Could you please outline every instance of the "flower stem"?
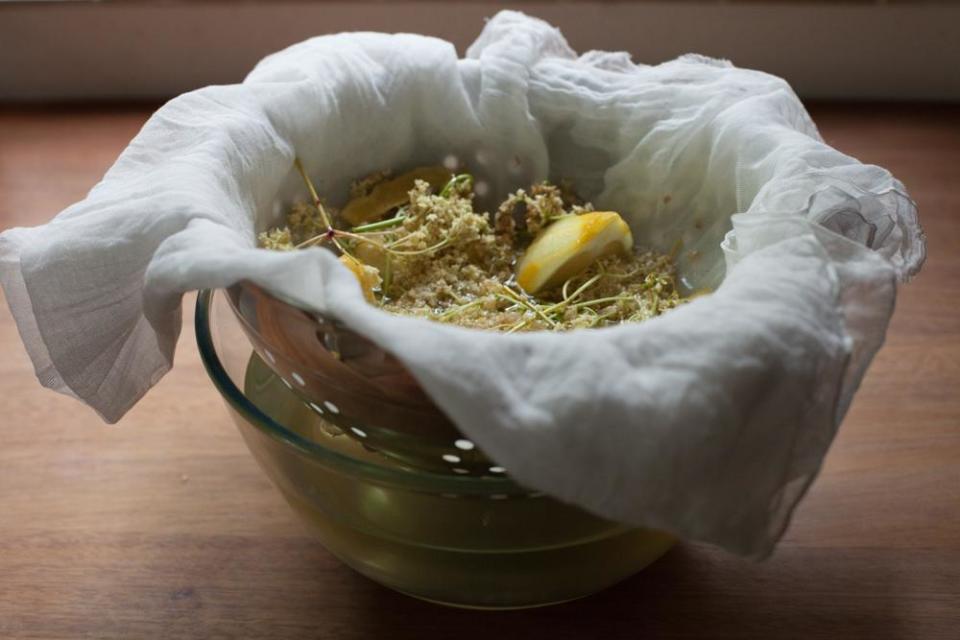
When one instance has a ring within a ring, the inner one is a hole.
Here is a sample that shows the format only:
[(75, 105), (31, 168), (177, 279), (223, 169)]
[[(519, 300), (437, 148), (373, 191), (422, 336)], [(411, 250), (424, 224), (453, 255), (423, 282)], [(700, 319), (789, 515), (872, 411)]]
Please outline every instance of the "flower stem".
[(450, 243), (450, 239), (448, 238), (436, 244), (423, 249), (406, 251), (396, 250), (388, 247), (384, 247), (387, 251), (396, 255), (403, 255), (408, 256), (419, 255), (432, 252), (440, 249), (446, 246)]
[(472, 182), (473, 178), (472, 174), (459, 174), (452, 177), (439, 193), (440, 197), (449, 197), (459, 183)]
[(518, 295), (511, 289), (505, 285), (500, 285), (509, 295), (504, 297), (523, 306), (527, 309), (533, 312), (552, 327), (555, 328), (559, 325), (552, 319), (548, 317), (539, 305), (535, 305), (524, 299)]
[(365, 233), (373, 231), (377, 231), (383, 229), (387, 229), (397, 225), (403, 222), (406, 217), (403, 215), (398, 215), (392, 218), (358, 226), (352, 228), (351, 231), (355, 233)]
[[(327, 229), (326, 233), (314, 237), (328, 237), (333, 243), (343, 254), (350, 255), (336, 238), (336, 233), (333, 227), (331, 219), (324, 207), (320, 198), (312, 182), (306, 172), (299, 158), (295, 158), (294, 163), (297, 170), (306, 184), (316, 207), (320, 214), (321, 218)], [(308, 246), (313, 239), (300, 244)]]
[(624, 296), (614, 296), (590, 300), (572, 305), (572, 308), (577, 309), (577, 308), (588, 307), (607, 302), (626, 301), (632, 301), (635, 299), (631, 296)]
[(459, 314), (469, 309), (482, 304), (486, 301), (481, 298), (468, 303), (455, 306), (438, 315), (436, 319), (442, 321), (448, 318)]

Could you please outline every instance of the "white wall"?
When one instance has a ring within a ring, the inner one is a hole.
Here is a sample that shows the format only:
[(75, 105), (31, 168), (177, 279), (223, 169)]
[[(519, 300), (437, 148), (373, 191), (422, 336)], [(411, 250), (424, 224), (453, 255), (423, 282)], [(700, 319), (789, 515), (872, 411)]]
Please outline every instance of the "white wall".
[(825, 6), (818, 3), (615, 2), (599, 1), (497, 3), (483, 0), (360, 2), (246, 2), (0, 3), (0, 100), (30, 100), (136, 98), (168, 97), (206, 84), (238, 82), (261, 56), (309, 36), (346, 30), (412, 31), (451, 39), (461, 50), (476, 36), (486, 16), (507, 5), (544, 18), (561, 27), (574, 49), (630, 50), (636, 61), (655, 63), (689, 51), (730, 59), (739, 66), (758, 68), (786, 77), (805, 98), (960, 100), (960, 6), (953, 4), (846, 4)]

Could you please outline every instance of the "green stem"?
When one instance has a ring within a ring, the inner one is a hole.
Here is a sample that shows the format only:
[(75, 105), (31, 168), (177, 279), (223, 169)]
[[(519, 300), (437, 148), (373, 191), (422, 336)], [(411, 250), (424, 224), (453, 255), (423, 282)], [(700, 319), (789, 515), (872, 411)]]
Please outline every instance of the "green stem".
[(552, 313), (561, 310), (574, 300), (587, 289), (603, 277), (603, 274), (597, 274), (585, 282), (576, 289), (573, 294), (566, 298), (562, 301), (550, 307), (545, 310), (546, 313)]
[(420, 250), (402, 251), (389, 248), (386, 248), (387, 251), (396, 255), (404, 255), (408, 256), (419, 255), (432, 252), (440, 249), (446, 246), (450, 243), (450, 239), (445, 239), (440, 242), (432, 246)]
[(462, 182), (472, 181), (473, 179), (472, 174), (459, 174), (452, 177), (439, 193), (440, 197), (449, 197), (457, 185)]
[(451, 316), (456, 315), (476, 306), (481, 305), (485, 300), (481, 298), (465, 304), (455, 306), (437, 316), (437, 320), (444, 320)]
[(611, 296), (613, 297), (608, 297), (590, 300), (572, 305), (572, 308), (576, 309), (583, 307), (589, 307), (601, 303), (619, 301), (632, 301), (635, 299), (630, 296)]
[(323, 233), (312, 237), (294, 246), (295, 249), (300, 249), (308, 247), (313, 245), (318, 244), (327, 238), (327, 234)]
[(397, 215), (397, 216), (387, 219), (354, 227), (350, 230), (355, 233), (364, 233), (392, 227), (403, 222), (406, 217), (403, 215)]
[[(318, 210), (324, 223), (329, 231), (333, 231), (332, 221), (325, 209), (319, 196), (313, 184), (305, 170), (299, 158), (295, 158), (294, 163), (297, 170), (306, 184), (313, 200), (315, 206)], [(330, 238), (333, 243), (343, 254), (350, 255), (337, 239), (335, 235), (331, 235)], [(314, 238), (312, 238), (301, 245), (306, 244), (314, 240)], [(316, 238), (321, 236), (314, 236)]]
[(386, 250), (386, 247), (380, 242), (360, 234), (339, 230), (334, 230), (334, 237), (343, 237), (350, 238), (358, 242), (370, 244), (382, 250)]
[(638, 267), (626, 273), (622, 274), (605, 273), (606, 277), (613, 279), (620, 280), (633, 277), (633, 276), (642, 271), (642, 267)]
[(506, 331), (507, 334), (511, 334), (517, 331), (525, 326), (529, 323), (529, 320), (524, 320), (516, 324)]
[(552, 327), (556, 329), (559, 325), (552, 319), (547, 316), (538, 306), (533, 304), (519, 296), (511, 289), (505, 285), (501, 285), (502, 287), (510, 296), (503, 296), (503, 297), (519, 304), (533, 312)]
[(417, 232), (412, 232), (397, 239), (391, 241), (385, 246), (389, 249), (400, 245), (417, 235)]

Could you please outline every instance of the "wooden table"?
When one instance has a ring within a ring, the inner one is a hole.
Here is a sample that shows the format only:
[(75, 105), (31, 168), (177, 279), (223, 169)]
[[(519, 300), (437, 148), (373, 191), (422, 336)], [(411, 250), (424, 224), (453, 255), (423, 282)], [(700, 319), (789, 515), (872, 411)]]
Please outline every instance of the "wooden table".
[[(185, 299), (186, 316), (175, 369), (116, 427), (105, 426), (89, 409), (38, 386), (5, 305), (0, 306), (0, 615), (0, 638), (503, 638), (681, 638), (700, 637), (797, 638), (960, 638), (960, 109), (944, 107), (819, 106), (812, 110), (827, 140), (847, 153), (893, 170), (918, 201), (929, 240), (929, 260), (919, 279), (902, 289), (887, 343), (873, 364), (820, 476), (774, 556), (764, 564), (745, 561), (703, 546), (684, 544), (650, 569), (605, 593), (563, 606), (522, 612), (480, 613), (441, 608), (392, 593), (351, 572), (308, 537), (244, 448), (199, 363), (190, 319), (193, 299)], [(85, 194), (150, 114), (150, 107), (56, 110), (0, 109), (0, 227), (39, 224)]]

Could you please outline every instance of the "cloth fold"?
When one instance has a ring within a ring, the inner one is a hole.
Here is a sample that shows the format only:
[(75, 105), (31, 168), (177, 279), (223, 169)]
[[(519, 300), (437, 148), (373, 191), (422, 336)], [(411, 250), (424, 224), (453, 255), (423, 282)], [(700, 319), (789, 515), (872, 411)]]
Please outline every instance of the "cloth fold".
[[(241, 85), (210, 87), (180, 96), (158, 110), (89, 195), (44, 226), (0, 233), (0, 281), (41, 383), (86, 402), (110, 422), (118, 420), (172, 365), (183, 292), (250, 280), (312, 310), (339, 318), (398, 356), (458, 427), (521, 482), (604, 516), (717, 544), (742, 555), (769, 554), (821, 462), (890, 320), (897, 284), (919, 271), (926, 249), (915, 206), (889, 171), (861, 163), (825, 145), (790, 86), (778, 78), (700, 56), (686, 56), (655, 66), (633, 65), (625, 53), (590, 52), (578, 58), (555, 27), (507, 10), (490, 20), (463, 60), (449, 43), (421, 36), (356, 33), (314, 38), (263, 59)], [(684, 286), (717, 290), (654, 320), (635, 325), (562, 334), (499, 335), (390, 315), (365, 303), (353, 276), (323, 249), (281, 254), (255, 249), (255, 233), (277, 222), (282, 206), (304, 195), (292, 162), (298, 156), (334, 206), (342, 201), (351, 180), (375, 171), (437, 163), (450, 156), (458, 157), (496, 197), (536, 180), (570, 178), (596, 206), (622, 212), (639, 244), (666, 251), (679, 246), (678, 269)]]

